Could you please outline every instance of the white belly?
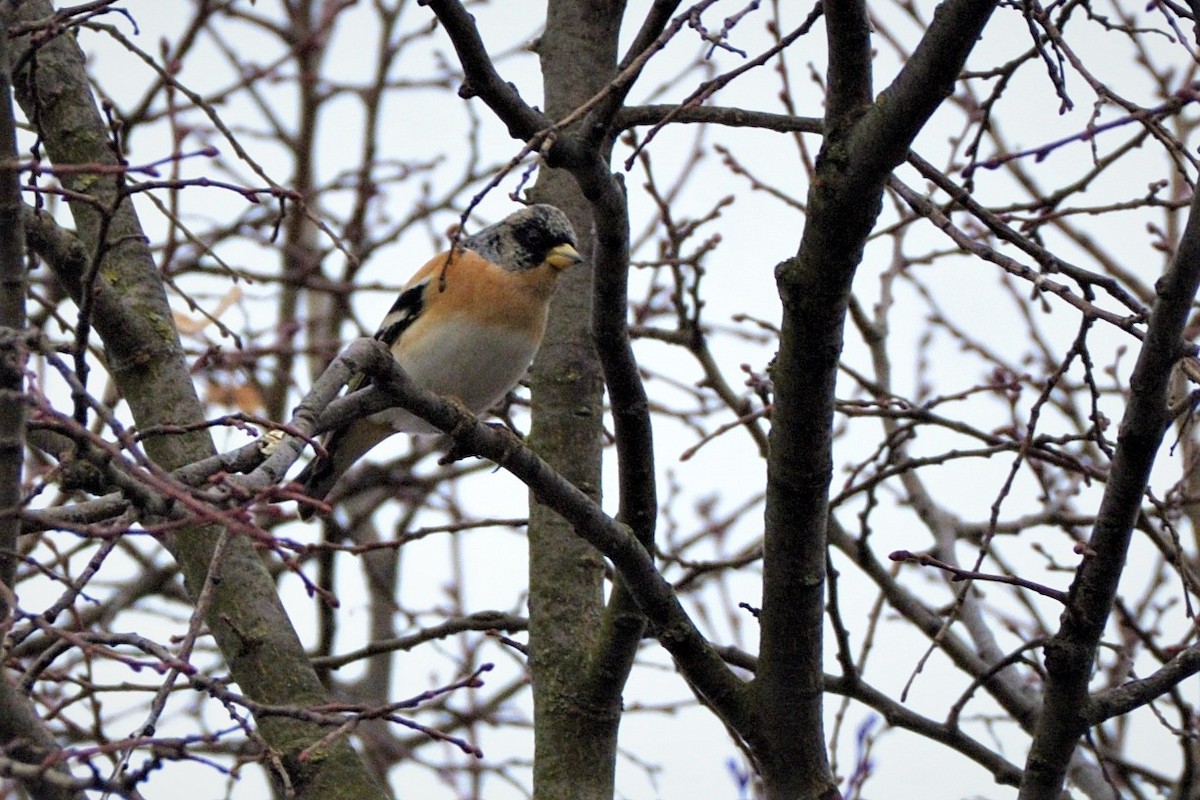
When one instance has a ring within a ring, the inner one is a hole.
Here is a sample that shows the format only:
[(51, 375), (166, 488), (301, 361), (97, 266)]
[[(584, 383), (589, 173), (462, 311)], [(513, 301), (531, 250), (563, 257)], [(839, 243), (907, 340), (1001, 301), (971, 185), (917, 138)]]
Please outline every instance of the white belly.
[[(537, 343), (507, 328), (480, 325), (461, 319), (453, 323), (442, 325), (437, 342), (422, 347), (406, 345), (400, 364), (416, 382), (437, 394), (455, 398), (475, 414), (481, 414), (491, 408), (522, 378), (537, 351)], [(429, 433), (438, 432), (430, 425), (402, 409), (393, 409), (376, 415), (396, 430), (414, 433)]]

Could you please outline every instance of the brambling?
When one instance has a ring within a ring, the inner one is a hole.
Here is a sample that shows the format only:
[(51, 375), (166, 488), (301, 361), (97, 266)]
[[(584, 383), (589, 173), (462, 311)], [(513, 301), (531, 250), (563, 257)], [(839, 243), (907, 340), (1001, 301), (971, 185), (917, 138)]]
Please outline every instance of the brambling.
[[(472, 236), (463, 236), (451, 250), (435, 256), (411, 277), (383, 321), (374, 337), (389, 345), (392, 355), (413, 380), (437, 394), (452, 397), (476, 415), (488, 410), (509, 392), (526, 372), (544, 336), (550, 299), (561, 271), (583, 260), (575, 248), (575, 235), (567, 216), (555, 207), (543, 204), (526, 207)], [(344, 472), (371, 448), (396, 432), (438, 433), (429, 423), (397, 407), (362, 418), (330, 432), (322, 443), (328, 455), (315, 457), (297, 477), (309, 497), (324, 499)], [(357, 376), (349, 385), (351, 392), (368, 384), (366, 376)], [(311, 518), (315, 508), (302, 504), (299, 512), (302, 519)]]

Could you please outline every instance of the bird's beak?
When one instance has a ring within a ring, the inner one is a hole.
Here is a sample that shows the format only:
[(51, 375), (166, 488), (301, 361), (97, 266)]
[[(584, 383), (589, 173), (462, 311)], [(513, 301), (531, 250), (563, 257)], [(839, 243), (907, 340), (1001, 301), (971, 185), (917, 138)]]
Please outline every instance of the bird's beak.
[(567, 243), (563, 243), (552, 248), (546, 256), (545, 261), (547, 264), (557, 270), (562, 270), (574, 265), (582, 262), (584, 259), (573, 246)]

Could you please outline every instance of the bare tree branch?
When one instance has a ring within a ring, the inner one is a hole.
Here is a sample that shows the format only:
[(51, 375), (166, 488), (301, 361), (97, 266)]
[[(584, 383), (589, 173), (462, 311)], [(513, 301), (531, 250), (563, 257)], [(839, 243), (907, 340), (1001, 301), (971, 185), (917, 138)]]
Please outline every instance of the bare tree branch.
[(1067, 766), (1078, 741), (1088, 730), (1088, 691), (1098, 643), (1106, 625), (1124, 566), (1135, 522), (1159, 446), (1171, 420), (1168, 411), (1168, 389), (1172, 367), (1187, 352), (1181, 339), (1200, 281), (1200, 193), (1193, 200), (1188, 222), (1169, 269), (1156, 284), (1157, 296), (1130, 383), (1130, 397), (1120, 428), (1111, 472), (1083, 560), (1070, 587), (1061, 627), (1044, 651), (1047, 673), (1044, 705), (1028, 759), (1020, 800), (1050, 800), (1060, 792)]

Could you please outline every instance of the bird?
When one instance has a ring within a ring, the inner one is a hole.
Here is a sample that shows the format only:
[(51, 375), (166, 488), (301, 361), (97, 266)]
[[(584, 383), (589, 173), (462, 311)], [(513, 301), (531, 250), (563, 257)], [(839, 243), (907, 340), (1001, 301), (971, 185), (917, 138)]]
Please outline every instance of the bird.
[[(461, 236), (451, 249), (434, 256), (407, 281), (373, 337), (389, 346), (392, 355), (413, 381), (437, 394), (451, 398), (475, 414), (486, 412), (508, 393), (524, 375), (537, 352), (545, 331), (550, 301), (560, 272), (584, 260), (576, 249), (577, 240), (568, 216), (554, 205), (536, 204), (525, 207), (471, 236)], [(328, 433), (322, 443), (326, 454), (314, 457), (296, 477), (307, 497), (323, 501), (346, 470), (376, 445), (396, 432), (438, 433), (437, 429), (404, 409), (393, 408), (361, 418)], [(360, 374), (349, 382), (349, 391), (365, 387), (370, 379)], [(306, 521), (315, 513), (315, 506), (301, 502), (298, 515)]]

